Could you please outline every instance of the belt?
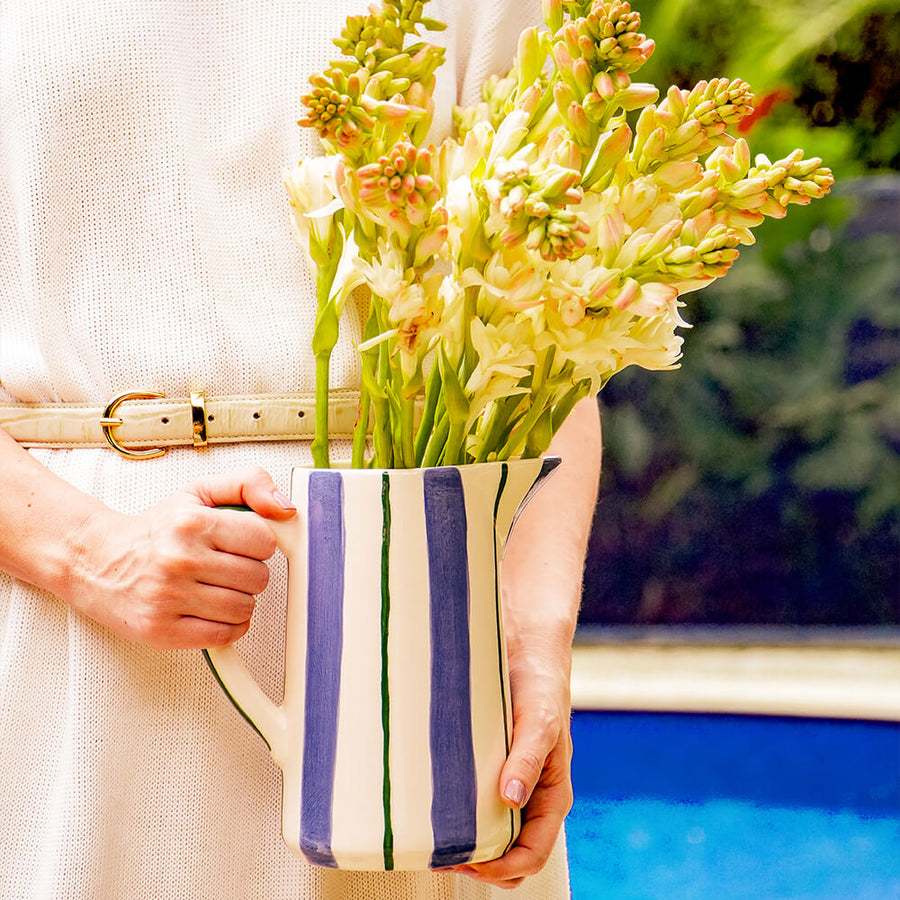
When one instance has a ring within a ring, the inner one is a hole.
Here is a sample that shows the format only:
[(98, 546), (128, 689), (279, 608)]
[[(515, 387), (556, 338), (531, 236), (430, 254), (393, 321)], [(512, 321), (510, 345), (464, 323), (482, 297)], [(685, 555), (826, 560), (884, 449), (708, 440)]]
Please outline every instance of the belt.
[[(171, 446), (205, 447), (209, 444), (260, 441), (312, 440), (315, 426), (315, 398), (310, 394), (204, 397), (203, 392), (193, 392), (188, 399), (170, 399), (155, 391), (121, 393), (104, 406), (81, 403), (21, 403), (0, 405), (0, 426), (23, 446), (31, 448), (77, 448), (110, 447), (126, 457), (140, 459), (160, 456)], [(351, 391), (331, 391), (329, 403), (329, 437), (339, 439), (351, 438), (358, 413), (358, 393)]]

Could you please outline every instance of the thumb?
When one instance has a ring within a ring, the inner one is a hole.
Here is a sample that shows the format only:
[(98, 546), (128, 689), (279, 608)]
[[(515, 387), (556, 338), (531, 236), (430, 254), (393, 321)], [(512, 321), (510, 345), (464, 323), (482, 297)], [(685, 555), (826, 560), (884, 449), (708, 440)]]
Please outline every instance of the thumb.
[(528, 710), (516, 719), (513, 732), (513, 741), (508, 758), (501, 771), (500, 788), (503, 801), (512, 808), (521, 808), (526, 805), (542, 774), (548, 757), (559, 740), (560, 727), (554, 716), (543, 713), (539, 710)]
[(195, 483), (187, 488), (187, 492), (196, 496), (203, 505), (211, 507), (226, 506), (246, 506), (263, 517), (282, 520), (292, 517), (297, 511), (290, 498), (280, 491), (269, 473), (262, 468), (252, 467), (237, 470), (221, 475), (211, 476)]

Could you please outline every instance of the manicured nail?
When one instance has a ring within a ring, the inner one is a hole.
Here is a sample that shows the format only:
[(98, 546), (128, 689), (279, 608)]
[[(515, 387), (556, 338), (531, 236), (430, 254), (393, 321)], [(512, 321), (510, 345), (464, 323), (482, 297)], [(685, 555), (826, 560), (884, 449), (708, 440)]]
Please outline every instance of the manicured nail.
[(276, 489), (273, 493), (273, 498), (279, 506), (286, 510), (295, 510), (296, 506), (292, 502), (288, 496)]
[(526, 799), (526, 788), (523, 782), (518, 779), (511, 779), (506, 785), (504, 791), (504, 797), (518, 808), (522, 807), (525, 803)]

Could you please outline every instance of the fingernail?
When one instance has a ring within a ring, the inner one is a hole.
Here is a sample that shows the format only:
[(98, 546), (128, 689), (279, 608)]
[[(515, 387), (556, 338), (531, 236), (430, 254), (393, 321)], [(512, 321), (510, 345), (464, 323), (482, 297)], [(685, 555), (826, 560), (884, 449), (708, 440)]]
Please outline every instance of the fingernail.
[(525, 804), (526, 798), (526, 788), (523, 782), (518, 779), (511, 779), (506, 785), (504, 789), (504, 797), (517, 807), (521, 807)]
[(292, 502), (288, 496), (276, 489), (272, 495), (277, 504), (286, 510), (295, 510), (296, 506)]

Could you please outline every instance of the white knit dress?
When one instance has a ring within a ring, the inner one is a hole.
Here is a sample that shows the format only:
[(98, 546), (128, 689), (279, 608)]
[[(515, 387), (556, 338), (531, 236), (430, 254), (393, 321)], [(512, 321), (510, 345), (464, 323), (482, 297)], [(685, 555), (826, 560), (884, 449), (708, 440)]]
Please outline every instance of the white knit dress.
[[(291, 236), (281, 171), (316, 151), (312, 134), (295, 126), (307, 76), (338, 54), (331, 42), (347, 13), (365, 11), (367, 0), (0, 0), (0, 401), (105, 401), (122, 391), (151, 388), (176, 398), (201, 389), (209, 396), (312, 390), (314, 369), (309, 342), (314, 313), (313, 284)], [(280, 837), (280, 775), (264, 744), (229, 704), (197, 651), (156, 651), (131, 644), (26, 584), (0, 573), (0, 899), (5, 900), (221, 900), (309, 898), (561, 898), (569, 896), (563, 841), (544, 871), (510, 894), (442, 873), (346, 873), (315, 868), (289, 854)], [(171, 451), (161, 459), (134, 462), (107, 450), (34, 451), (51, 470), (124, 513), (140, 511), (195, 478), (247, 464), (262, 465), (285, 490), (290, 465), (310, 462), (306, 444), (247, 444)], [(428, 13), (449, 22), (435, 134), (446, 129), (456, 96), (471, 103), (486, 75), (509, 66), (519, 30), (540, 18), (538, 0), (432, 2)], [(285, 566), (276, 558), (270, 587), (260, 598), (251, 630), (238, 646), (263, 685), (276, 700), (281, 688)], [(353, 387), (358, 376), (346, 336), (334, 356), (334, 386)]]

